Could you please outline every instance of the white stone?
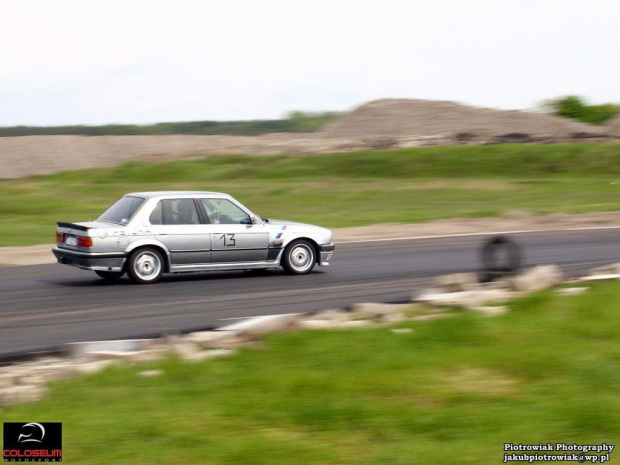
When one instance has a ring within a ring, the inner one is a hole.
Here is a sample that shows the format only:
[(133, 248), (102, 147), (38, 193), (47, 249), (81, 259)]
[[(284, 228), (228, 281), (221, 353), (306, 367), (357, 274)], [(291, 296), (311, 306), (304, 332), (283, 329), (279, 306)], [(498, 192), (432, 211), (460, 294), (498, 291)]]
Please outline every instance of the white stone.
[(395, 328), (390, 330), (396, 334), (403, 334), (412, 333), (413, 331), (413, 329), (409, 328)]
[(386, 314), (381, 317), (381, 321), (382, 323), (391, 324), (398, 323), (406, 320), (407, 316), (400, 312), (396, 312), (398, 313), (390, 313)]
[(281, 330), (292, 327), (301, 314), (283, 314), (281, 315), (270, 315), (254, 317), (239, 321), (229, 325), (218, 328), (215, 331), (233, 331), (239, 335), (257, 335)]
[(610, 274), (602, 275), (604, 274), (600, 275), (597, 275), (587, 276), (580, 278), (580, 281), (588, 282), (591, 281), (599, 281), (616, 280), (620, 280), (620, 274)]
[(86, 359), (93, 358), (92, 354), (95, 353), (101, 354), (106, 352), (111, 353), (118, 353), (122, 352), (126, 353), (142, 351), (150, 349), (158, 341), (154, 339), (136, 339), (132, 340), (92, 341), (67, 344), (71, 357), (78, 359)]
[(117, 361), (112, 359), (106, 360), (100, 360), (91, 362), (83, 363), (76, 365), (76, 369), (78, 370), (80, 374), (90, 374), (97, 373), (112, 365), (117, 363)]
[(156, 377), (160, 376), (164, 374), (164, 371), (161, 369), (157, 369), (153, 370), (147, 370), (139, 372), (138, 375), (139, 376), (143, 378), (149, 378)]
[(509, 308), (505, 306), (481, 306), (477, 307), (472, 307), (471, 310), (481, 313), (487, 316), (497, 316), (502, 315), (508, 313)]
[(333, 330), (348, 329), (364, 327), (371, 325), (371, 322), (367, 320), (363, 320), (335, 321), (315, 319), (311, 319), (309, 320), (302, 320), (298, 322), (298, 326), (300, 329), (323, 330)]
[(48, 389), (42, 385), (19, 385), (21, 386), (16, 386), (0, 389), (0, 405), (5, 406), (28, 402), (32, 402), (40, 400), (48, 393)]
[(479, 288), (480, 286), (478, 277), (476, 273), (456, 273), (452, 274), (439, 276), (433, 278), (432, 282), (432, 286), (441, 289), (445, 292), (456, 292), (474, 290)]
[(373, 318), (379, 318), (391, 313), (400, 312), (411, 308), (412, 304), (397, 304), (375, 303), (357, 303), (352, 305), (351, 313), (353, 313)]
[(353, 313), (340, 309), (327, 309), (305, 317), (305, 319), (312, 319), (325, 320), (339, 322), (347, 321), (351, 319)]
[(564, 280), (564, 274), (557, 265), (545, 265), (532, 268), (517, 276), (508, 279), (508, 282), (512, 284), (513, 289), (520, 291), (532, 292), (544, 290), (559, 284)]
[(585, 292), (591, 288), (588, 287), (567, 287), (569, 288), (565, 288), (557, 289), (556, 293), (563, 296), (572, 296), (581, 294)]
[(485, 289), (481, 290), (456, 292), (452, 293), (426, 294), (417, 297), (417, 301), (435, 306), (457, 307), (468, 308), (482, 306), (488, 303), (502, 303), (510, 300), (516, 296), (515, 294), (501, 289)]

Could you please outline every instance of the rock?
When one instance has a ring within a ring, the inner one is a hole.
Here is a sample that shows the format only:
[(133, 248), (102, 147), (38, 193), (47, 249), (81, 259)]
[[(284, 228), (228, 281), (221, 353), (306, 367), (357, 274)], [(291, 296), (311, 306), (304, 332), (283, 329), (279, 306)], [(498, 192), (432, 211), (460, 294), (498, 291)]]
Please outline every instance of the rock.
[(375, 303), (357, 303), (352, 305), (351, 313), (352, 313), (372, 318), (383, 318), (385, 315), (402, 311), (411, 308), (412, 304), (397, 304)]
[(603, 266), (594, 268), (589, 271), (589, 276), (612, 275), (616, 275), (620, 274), (620, 263), (614, 263)]
[(435, 313), (437, 314), (433, 314), (421, 315), (413, 317), (412, 320), (417, 321), (425, 321), (435, 319), (447, 318), (456, 316), (455, 314), (451, 313)]
[[(122, 352), (125, 353), (142, 351), (150, 349), (156, 344), (157, 340), (153, 339), (136, 339), (132, 340), (102, 341), (95, 341), (72, 343), (66, 345), (72, 357), (78, 359), (101, 358), (101, 353), (113, 353), (117, 354)], [(100, 355), (93, 355), (95, 353)]]
[(117, 361), (112, 359), (107, 360), (100, 360), (76, 365), (77, 371), (81, 374), (91, 374), (96, 373), (101, 371), (107, 367), (117, 363)]
[(455, 292), (473, 290), (478, 289), (480, 286), (477, 274), (473, 273), (456, 273), (453, 274), (434, 277), (431, 285), (435, 288), (441, 289), (444, 292)]
[(40, 400), (48, 393), (48, 389), (42, 385), (19, 385), (21, 386), (16, 386), (0, 389), (0, 406), (5, 406), (28, 402), (32, 402)]
[(483, 314), (487, 316), (497, 316), (505, 314), (509, 311), (509, 308), (505, 306), (482, 306), (478, 307), (473, 307), (469, 309)]
[(341, 309), (327, 309), (308, 316), (304, 319), (315, 319), (332, 321), (339, 322), (347, 321), (351, 319), (352, 313)]
[(608, 274), (604, 275), (598, 275), (586, 276), (579, 279), (579, 281), (586, 281), (584, 282), (593, 281), (599, 281), (616, 280), (620, 280), (620, 274)]
[(467, 308), (478, 307), (488, 303), (502, 303), (508, 301), (516, 296), (515, 293), (500, 289), (484, 289), (480, 290), (456, 292), (452, 293), (424, 294), (417, 297), (417, 301), (435, 306), (458, 307)]
[(507, 280), (512, 286), (513, 289), (520, 291), (532, 292), (544, 290), (561, 283), (564, 279), (564, 275), (560, 268), (556, 265), (545, 265), (543, 266), (538, 266), (530, 269), (521, 274)]
[(407, 316), (400, 312), (396, 312), (398, 313), (390, 313), (386, 314), (381, 317), (381, 323), (390, 324), (398, 323), (406, 320)]
[(588, 287), (570, 287), (566, 288), (563, 288), (555, 290), (557, 294), (565, 296), (572, 296), (581, 294), (585, 292), (591, 288)]
[(216, 329), (216, 331), (232, 331), (239, 335), (257, 335), (281, 330), (293, 327), (300, 314), (284, 314), (280, 315), (270, 315), (253, 317), (225, 326)]
[(302, 320), (298, 322), (298, 326), (300, 329), (323, 330), (335, 330), (365, 327), (369, 326), (371, 322), (367, 320), (352, 320), (339, 322), (337, 321), (314, 319)]
[(412, 333), (413, 331), (413, 329), (409, 328), (395, 328), (390, 331), (396, 334), (403, 334)]
[(156, 369), (154, 370), (148, 370), (142, 371), (138, 373), (138, 376), (144, 378), (151, 378), (160, 376), (164, 374), (164, 371), (161, 369)]
[(199, 332), (194, 332), (190, 333), (183, 337), (183, 340), (196, 344), (202, 347), (210, 347), (219, 343), (226, 339), (232, 339), (238, 336), (235, 331), (201, 331)]
[(117, 360), (129, 363), (144, 363), (157, 361), (163, 359), (167, 352), (164, 348), (154, 348), (147, 350), (131, 351), (127, 352), (123, 351), (95, 351), (90, 353), (88, 357), (100, 360)]

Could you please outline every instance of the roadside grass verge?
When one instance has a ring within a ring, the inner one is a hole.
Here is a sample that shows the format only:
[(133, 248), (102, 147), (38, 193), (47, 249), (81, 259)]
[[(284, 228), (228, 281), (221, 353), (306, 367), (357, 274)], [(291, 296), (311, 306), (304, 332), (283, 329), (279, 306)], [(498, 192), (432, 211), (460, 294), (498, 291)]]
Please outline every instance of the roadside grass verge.
[(308, 156), (224, 156), (150, 164), (133, 162), (117, 167), (64, 172), (51, 175), (0, 181), (0, 246), (53, 242), (55, 221), (84, 221), (97, 218), (105, 208), (125, 193), (137, 191), (179, 189), (221, 191), (231, 194), (262, 216), (314, 223), (329, 227), (354, 226), (386, 222), (411, 223), (453, 217), (483, 217), (496, 216), (508, 210), (524, 210), (540, 214), (555, 212), (575, 213), (617, 210), (620, 190), (620, 143), (594, 143), (590, 144), (508, 145), (457, 147), (440, 147)]
[[(598, 283), (588, 293), (566, 298), (547, 291), (513, 302), (510, 313), (494, 319), (466, 312), (453, 318), (399, 324), (414, 329), (412, 333), (394, 334), (386, 327), (345, 331), (313, 331), (273, 334), (257, 347), (243, 349), (232, 357), (191, 364), (171, 359), (152, 365), (111, 367), (101, 373), (52, 385), (52, 393), (47, 401), (8, 408), (0, 413), (1, 421), (63, 421), (65, 460), (71, 463), (106, 464), (142, 463), (277, 464), (462, 464), (501, 463), (504, 443), (613, 443), (620, 434), (620, 286), (616, 283)], [(159, 367), (166, 372), (160, 377), (144, 379), (137, 376), (138, 371)]]

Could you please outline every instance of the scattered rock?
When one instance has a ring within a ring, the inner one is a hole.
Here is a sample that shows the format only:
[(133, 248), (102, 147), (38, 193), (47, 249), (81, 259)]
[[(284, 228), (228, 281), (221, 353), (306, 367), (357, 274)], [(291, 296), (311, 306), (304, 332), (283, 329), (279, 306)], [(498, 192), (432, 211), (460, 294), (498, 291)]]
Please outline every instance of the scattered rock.
[(501, 303), (506, 302), (517, 296), (514, 293), (500, 289), (484, 289), (473, 291), (466, 291), (450, 293), (424, 294), (417, 296), (416, 301), (435, 306), (457, 307), (466, 308), (479, 307), (489, 303)]
[(560, 268), (556, 265), (545, 265), (532, 268), (517, 276), (507, 279), (514, 289), (520, 291), (532, 292), (544, 290), (559, 284), (563, 281), (564, 275)]
[(351, 313), (371, 318), (376, 318), (380, 319), (389, 314), (400, 312), (410, 308), (412, 304), (396, 304), (374, 303), (357, 303), (352, 306)]
[(579, 281), (585, 281), (583, 282), (594, 281), (599, 281), (616, 280), (620, 280), (620, 274), (608, 274), (604, 275), (600, 275), (586, 276), (579, 279)]
[(508, 313), (509, 308), (505, 306), (482, 306), (478, 307), (473, 307), (469, 309), (483, 314), (487, 316), (497, 316), (502, 315)]
[(594, 268), (590, 270), (589, 274), (590, 276), (613, 275), (620, 274), (620, 263), (614, 263), (603, 266)]
[(339, 322), (347, 321), (351, 319), (352, 313), (341, 309), (327, 309), (329, 310), (324, 310), (305, 317), (306, 320), (311, 319), (325, 320)]
[(103, 354), (107, 353), (114, 354), (118, 354), (120, 359), (122, 353), (137, 352), (151, 349), (158, 341), (154, 339), (136, 339), (132, 340), (93, 341), (73, 343), (67, 344), (70, 356), (76, 359), (83, 359), (102, 358)]
[(565, 296), (572, 296), (581, 294), (585, 292), (591, 288), (588, 287), (570, 287), (566, 288), (563, 288), (555, 290), (557, 294)]
[(437, 288), (445, 292), (454, 292), (475, 290), (480, 288), (479, 280), (476, 273), (457, 273), (453, 274), (434, 277), (432, 283), (432, 288)]
[(153, 370), (148, 370), (142, 371), (138, 373), (138, 376), (144, 378), (151, 378), (160, 376), (164, 374), (164, 371), (161, 369), (155, 369)]
[(100, 360), (86, 363), (82, 363), (75, 366), (77, 370), (80, 374), (90, 374), (97, 373), (101, 371), (107, 367), (117, 363), (117, 361), (109, 359), (111, 360)]
[(232, 331), (239, 335), (255, 335), (273, 332), (293, 327), (300, 314), (284, 314), (280, 315), (270, 315), (253, 317), (225, 326), (216, 329), (216, 331)]
[(395, 328), (390, 331), (396, 334), (405, 334), (412, 333), (413, 331), (413, 329), (409, 328)]
[(5, 406), (28, 402), (32, 402), (40, 400), (48, 393), (48, 389), (42, 385), (19, 385), (21, 386), (16, 386), (0, 389), (0, 406)]
[(334, 321), (323, 319), (310, 319), (306, 320), (300, 320), (297, 325), (300, 329), (323, 330), (327, 329), (330, 330), (335, 329), (335, 330), (365, 327), (369, 326), (371, 322), (367, 320)]

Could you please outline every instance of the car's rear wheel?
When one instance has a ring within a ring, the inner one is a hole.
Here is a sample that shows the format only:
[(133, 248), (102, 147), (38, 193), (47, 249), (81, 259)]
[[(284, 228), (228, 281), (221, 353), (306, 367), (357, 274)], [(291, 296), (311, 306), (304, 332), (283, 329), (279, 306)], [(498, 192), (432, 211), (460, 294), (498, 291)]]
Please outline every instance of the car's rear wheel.
[(296, 240), (286, 247), (282, 260), (282, 266), (286, 272), (290, 274), (303, 275), (311, 272), (316, 263), (316, 253), (312, 244), (305, 240)]
[(98, 270), (94, 272), (100, 277), (106, 280), (111, 281), (116, 281), (120, 279), (124, 274), (124, 272), (101, 271)]
[(164, 268), (164, 260), (161, 253), (157, 250), (149, 247), (139, 249), (132, 254), (129, 259), (127, 268), (127, 272), (131, 279), (140, 284), (149, 284), (157, 282), (162, 276)]

